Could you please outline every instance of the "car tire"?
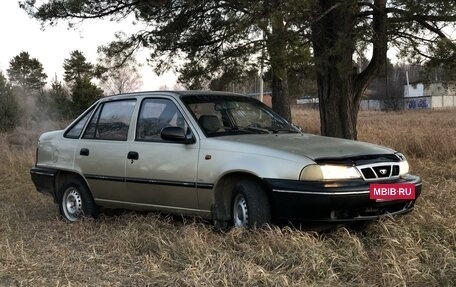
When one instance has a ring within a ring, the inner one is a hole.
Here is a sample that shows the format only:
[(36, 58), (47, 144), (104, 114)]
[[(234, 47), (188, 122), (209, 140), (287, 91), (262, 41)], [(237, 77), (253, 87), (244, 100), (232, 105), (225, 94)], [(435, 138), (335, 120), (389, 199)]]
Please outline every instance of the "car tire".
[(70, 222), (74, 222), (84, 217), (97, 218), (99, 214), (99, 208), (95, 203), (91, 194), (86, 185), (79, 180), (74, 178), (72, 178), (65, 183), (60, 190), (59, 195), (59, 210), (60, 214), (65, 220)]
[(261, 227), (267, 224), (271, 223), (271, 213), (269, 200), (265, 191), (260, 184), (250, 180), (239, 181), (234, 190), (232, 204), (232, 219), (234, 227), (249, 228), (254, 228)]

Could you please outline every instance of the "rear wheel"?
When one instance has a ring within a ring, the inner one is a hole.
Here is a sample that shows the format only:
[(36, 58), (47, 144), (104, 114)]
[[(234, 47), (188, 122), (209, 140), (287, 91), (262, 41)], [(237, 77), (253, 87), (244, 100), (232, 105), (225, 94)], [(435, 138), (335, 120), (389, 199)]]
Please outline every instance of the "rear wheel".
[(232, 203), (232, 218), (234, 227), (251, 228), (260, 227), (271, 222), (271, 216), (269, 200), (265, 191), (258, 183), (250, 180), (244, 180), (237, 184), (234, 191), (234, 197)]
[(63, 185), (60, 191), (59, 204), (59, 211), (62, 217), (67, 221), (74, 222), (83, 217), (89, 217), (96, 218), (99, 213), (98, 207), (93, 200), (92, 196), (86, 186), (77, 179), (70, 179), (67, 183)]

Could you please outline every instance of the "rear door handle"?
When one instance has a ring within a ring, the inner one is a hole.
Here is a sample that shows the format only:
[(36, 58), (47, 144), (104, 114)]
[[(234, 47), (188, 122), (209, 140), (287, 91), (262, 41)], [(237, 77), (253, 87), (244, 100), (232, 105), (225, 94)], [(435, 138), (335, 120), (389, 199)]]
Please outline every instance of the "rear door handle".
[(83, 156), (89, 156), (89, 149), (85, 148), (82, 148), (80, 151), (80, 155)]
[(139, 155), (138, 152), (133, 151), (129, 151), (131, 152), (128, 152), (127, 157), (127, 159), (133, 160), (137, 160), (139, 159)]

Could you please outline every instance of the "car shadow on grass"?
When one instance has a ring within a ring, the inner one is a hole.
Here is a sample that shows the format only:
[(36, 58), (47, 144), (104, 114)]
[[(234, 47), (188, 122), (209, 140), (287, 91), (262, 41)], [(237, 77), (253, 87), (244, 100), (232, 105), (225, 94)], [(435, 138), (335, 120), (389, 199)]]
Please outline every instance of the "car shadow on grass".
[[(203, 226), (216, 232), (225, 232), (231, 230), (233, 227), (229, 224), (222, 228), (215, 227), (213, 221), (210, 219), (193, 216), (170, 214), (163, 213), (156, 211), (142, 211), (123, 209), (102, 209), (99, 220), (107, 220), (119, 218), (123, 216), (144, 217), (152, 217), (164, 224), (170, 225), (177, 228), (181, 228), (187, 225), (192, 224)], [(316, 233), (321, 235), (333, 233), (342, 227), (352, 232), (361, 233), (374, 221), (363, 221), (348, 223), (333, 223), (323, 222), (303, 221), (295, 220), (291, 221), (287, 220), (281, 220), (279, 221), (275, 221), (270, 225), (280, 228), (289, 228), (300, 231)]]

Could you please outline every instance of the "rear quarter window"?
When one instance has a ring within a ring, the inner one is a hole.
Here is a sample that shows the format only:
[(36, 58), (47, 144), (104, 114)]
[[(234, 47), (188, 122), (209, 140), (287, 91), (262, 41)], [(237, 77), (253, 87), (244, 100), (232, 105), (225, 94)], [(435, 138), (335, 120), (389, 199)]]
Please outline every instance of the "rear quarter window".
[(64, 135), (66, 138), (77, 139), (80, 137), (81, 133), (91, 114), (93, 110), (93, 108), (86, 112), (84, 116), (74, 124), (72, 126)]

